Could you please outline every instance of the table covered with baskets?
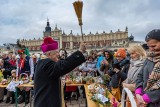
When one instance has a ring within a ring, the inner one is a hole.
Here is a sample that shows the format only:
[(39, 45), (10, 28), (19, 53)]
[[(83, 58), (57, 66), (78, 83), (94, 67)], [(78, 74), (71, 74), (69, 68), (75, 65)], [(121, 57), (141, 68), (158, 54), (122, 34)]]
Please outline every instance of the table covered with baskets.
[(87, 103), (87, 107), (121, 107), (121, 105), (114, 97), (109, 91), (103, 83), (103, 79), (100, 77), (86, 77), (84, 78), (80, 77), (77, 77), (73, 78), (67, 78), (66, 82), (66, 86), (84, 86), (86, 97)]
[[(18, 91), (17, 93), (18, 88), (24, 88), (29, 87), (30, 88), (34, 87), (33, 81), (29, 78), (27, 74), (23, 73), (19, 76), (19, 78), (18, 79), (10, 77), (7, 77), (7, 79), (4, 79), (2, 76), (0, 83), (0, 88), (5, 88), (9, 91), (11, 91), (15, 93), (15, 107), (18, 107), (17, 101), (18, 95)], [(31, 107), (31, 103), (30, 102), (30, 107)]]

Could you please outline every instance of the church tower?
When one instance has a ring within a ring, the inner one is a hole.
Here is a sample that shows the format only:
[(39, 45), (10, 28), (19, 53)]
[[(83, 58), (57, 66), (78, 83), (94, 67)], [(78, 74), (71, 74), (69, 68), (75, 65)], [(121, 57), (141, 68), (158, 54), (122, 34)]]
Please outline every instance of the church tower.
[(47, 24), (45, 28), (45, 31), (43, 33), (44, 37), (47, 36), (51, 36), (51, 29), (48, 17), (47, 20)]

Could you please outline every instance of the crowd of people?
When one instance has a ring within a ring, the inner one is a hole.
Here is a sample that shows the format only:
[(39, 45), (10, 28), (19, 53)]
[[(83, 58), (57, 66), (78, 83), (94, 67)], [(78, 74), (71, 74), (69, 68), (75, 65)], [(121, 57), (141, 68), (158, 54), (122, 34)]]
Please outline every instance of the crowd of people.
[[(25, 54), (25, 50), (23, 49), (20, 50), (19, 49), (16, 56), (13, 52), (6, 53), (1, 56), (0, 61), (0, 78), (3, 83), (4, 80), (9, 81), (13, 80), (12, 79), (16, 81), (27, 77), (24, 75), (21, 74), (27, 74), (29, 77), (29, 79), (33, 79), (33, 77), (35, 69), (34, 69), (38, 60), (36, 56), (35, 55), (29, 56)], [(15, 103), (15, 96), (14, 92), (7, 91), (5, 88), (0, 88), (0, 102), (3, 102), (5, 92), (6, 93), (7, 93), (6, 103), (9, 103), (11, 100), (11, 104)], [(19, 96), (18, 98), (18, 102), (19, 104), (24, 102), (25, 100), (25, 92), (26, 94), (26, 104), (29, 103), (29, 95), (30, 91), (26, 91), (25, 89), (19, 89), (18, 92)]]
[[(12, 52), (7, 54), (3, 54), (0, 59), (0, 74), (1, 78), (7, 79), (12, 78), (16, 80), (19, 79), (19, 76), (24, 73), (28, 75), (30, 79), (34, 80), (35, 99), (34, 106), (37, 107), (52, 107), (60, 107), (64, 106), (61, 99), (65, 99), (67, 93), (62, 94), (61, 78), (60, 77), (66, 74), (75, 69), (82, 73), (83, 77), (89, 75), (94, 77), (99, 76), (107, 75), (111, 78), (105, 84), (110, 91), (119, 102), (121, 99), (122, 90), (124, 87), (129, 89), (135, 96), (135, 98), (138, 107), (160, 107), (160, 96), (159, 98), (160, 90), (160, 29), (154, 29), (148, 33), (145, 39), (147, 44), (148, 48), (138, 45), (131, 46), (126, 49), (122, 48), (112, 51), (107, 49), (86, 51), (85, 43), (81, 43), (80, 50), (68, 55), (67, 50), (63, 49), (58, 50), (58, 43), (50, 38), (49, 39), (50, 42), (45, 42), (48, 40), (44, 40), (44, 43), (40, 46), (44, 54), (38, 54), (26, 55), (23, 49), (18, 51), (18, 55), (13, 54)], [(6, 91), (4, 88), (0, 88), (0, 102), (3, 102), (5, 92), (7, 95), (6, 103), (9, 103), (12, 98), (11, 104), (15, 103), (15, 98), (13, 92)], [(24, 88), (18, 90), (19, 94), (18, 103), (29, 102), (29, 97), (30, 89)], [(25, 97), (24, 93), (28, 93)]]

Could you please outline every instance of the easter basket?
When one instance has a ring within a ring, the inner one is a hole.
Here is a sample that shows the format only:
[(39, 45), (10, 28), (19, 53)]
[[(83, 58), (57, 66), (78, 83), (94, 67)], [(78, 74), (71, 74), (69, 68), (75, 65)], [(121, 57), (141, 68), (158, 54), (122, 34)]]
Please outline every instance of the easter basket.
[(29, 83), (29, 79), (28, 74), (24, 73), (21, 73), (19, 78), (23, 83), (24, 84)]

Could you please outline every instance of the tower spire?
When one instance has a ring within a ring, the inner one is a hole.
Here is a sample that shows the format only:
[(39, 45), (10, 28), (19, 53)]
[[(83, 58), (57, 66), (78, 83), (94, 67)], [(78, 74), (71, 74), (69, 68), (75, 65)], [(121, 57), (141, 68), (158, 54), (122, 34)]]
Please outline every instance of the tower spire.
[(128, 28), (127, 25), (125, 31), (128, 32)]
[(50, 27), (50, 25), (48, 17), (47, 18), (47, 26), (45, 27)]
[(51, 36), (51, 29), (48, 17), (47, 18), (47, 24), (45, 28), (44, 36)]

